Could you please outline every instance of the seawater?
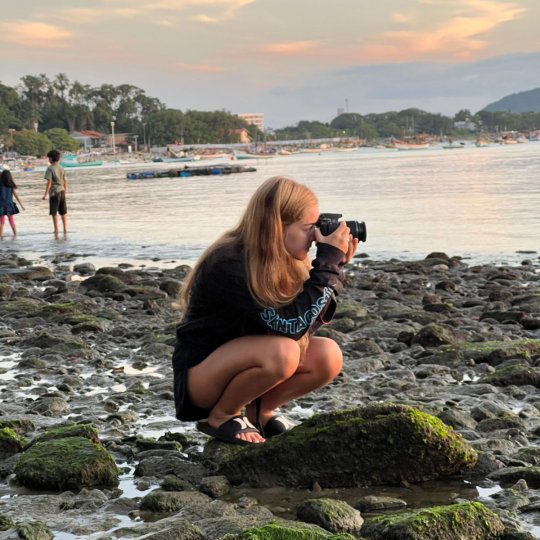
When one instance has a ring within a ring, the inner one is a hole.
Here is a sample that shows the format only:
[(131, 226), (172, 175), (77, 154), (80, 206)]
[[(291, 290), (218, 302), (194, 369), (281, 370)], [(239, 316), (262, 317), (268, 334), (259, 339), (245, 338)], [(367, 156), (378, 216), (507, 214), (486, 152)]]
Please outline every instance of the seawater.
[[(373, 258), (395, 257), (409, 259), (423, 257), (433, 250), (470, 258), (472, 262), (503, 262), (518, 264), (522, 259), (539, 256), (518, 252), (537, 251), (540, 246), (540, 142), (516, 145), (478, 148), (472, 145), (454, 151), (437, 148), (413, 151), (362, 148), (351, 152), (323, 152), (235, 162), (256, 167), (257, 172), (228, 175), (132, 180), (125, 178), (131, 167), (68, 169), (69, 234), (66, 239), (54, 240), (47, 201), (41, 200), (44, 189), (43, 173), (31, 172), (14, 174), (20, 195), (27, 209), (16, 217), (19, 235), (12, 242), (7, 222), (4, 240), (0, 242), (0, 252), (15, 252), (37, 260), (63, 253), (73, 253), (72, 261), (87, 260), (99, 265), (127, 262), (149, 266), (169, 266), (182, 263), (192, 264), (204, 249), (226, 229), (236, 224), (251, 194), (267, 178), (274, 175), (286, 175), (309, 185), (318, 194), (321, 211), (342, 213), (346, 219), (364, 220), (367, 224), (368, 241), (359, 248)], [(140, 164), (137, 170), (170, 169), (176, 164)]]

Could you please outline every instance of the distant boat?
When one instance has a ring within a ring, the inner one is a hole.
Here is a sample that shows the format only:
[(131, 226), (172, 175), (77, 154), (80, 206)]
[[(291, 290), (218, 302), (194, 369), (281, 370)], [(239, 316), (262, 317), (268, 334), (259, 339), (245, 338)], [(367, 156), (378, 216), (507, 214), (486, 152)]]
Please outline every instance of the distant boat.
[(61, 160), (60, 165), (65, 168), (88, 167), (99, 166), (103, 165), (103, 160), (97, 159), (97, 155), (93, 154), (82, 154), (78, 155), (74, 154), (65, 154)]
[(160, 163), (161, 162), (165, 163), (186, 162), (190, 162), (195, 161), (200, 159), (200, 156), (196, 155), (192, 156), (176, 157), (155, 157), (151, 160), (154, 162)]
[(392, 143), (391, 147), (395, 148), (399, 150), (417, 150), (426, 149), (430, 147), (430, 143), (424, 142), (426, 143), (421, 143), (407, 142), (395, 139)]
[(463, 142), (461, 142), (457, 144), (450, 140), (448, 144), (442, 146), (443, 149), (462, 149), (465, 147), (465, 143)]

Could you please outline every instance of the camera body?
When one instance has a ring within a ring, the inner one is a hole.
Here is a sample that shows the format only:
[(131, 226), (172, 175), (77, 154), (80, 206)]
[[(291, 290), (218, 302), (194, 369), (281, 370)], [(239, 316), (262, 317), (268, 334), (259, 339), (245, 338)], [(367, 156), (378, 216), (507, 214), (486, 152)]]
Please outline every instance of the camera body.
[[(323, 236), (327, 236), (337, 229), (340, 223), (339, 218), (341, 218), (343, 214), (325, 213), (320, 214), (320, 215), (316, 225), (320, 230)], [(345, 222), (352, 236), (360, 241), (365, 242), (367, 237), (367, 231), (365, 222), (353, 221), (347, 221)]]

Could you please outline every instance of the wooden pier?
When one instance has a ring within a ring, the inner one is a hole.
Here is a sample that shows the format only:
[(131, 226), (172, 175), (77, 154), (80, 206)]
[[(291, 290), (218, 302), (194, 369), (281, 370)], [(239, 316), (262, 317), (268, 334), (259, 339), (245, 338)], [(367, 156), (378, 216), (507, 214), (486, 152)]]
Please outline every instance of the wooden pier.
[(167, 178), (199, 176), (220, 175), (225, 175), (237, 173), (254, 172), (258, 169), (254, 167), (235, 165), (216, 165), (214, 166), (204, 166), (176, 168), (164, 170), (150, 170), (134, 172), (128, 172), (126, 177), (131, 180), (154, 178)]

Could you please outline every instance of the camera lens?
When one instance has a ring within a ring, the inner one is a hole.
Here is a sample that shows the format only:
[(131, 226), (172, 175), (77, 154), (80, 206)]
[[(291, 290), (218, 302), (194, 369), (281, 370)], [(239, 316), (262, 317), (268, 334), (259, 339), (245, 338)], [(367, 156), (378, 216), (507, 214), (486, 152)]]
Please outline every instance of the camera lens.
[(350, 230), (351, 235), (356, 238), (360, 241), (365, 242), (367, 237), (367, 232), (365, 222), (351, 221), (345, 221)]

